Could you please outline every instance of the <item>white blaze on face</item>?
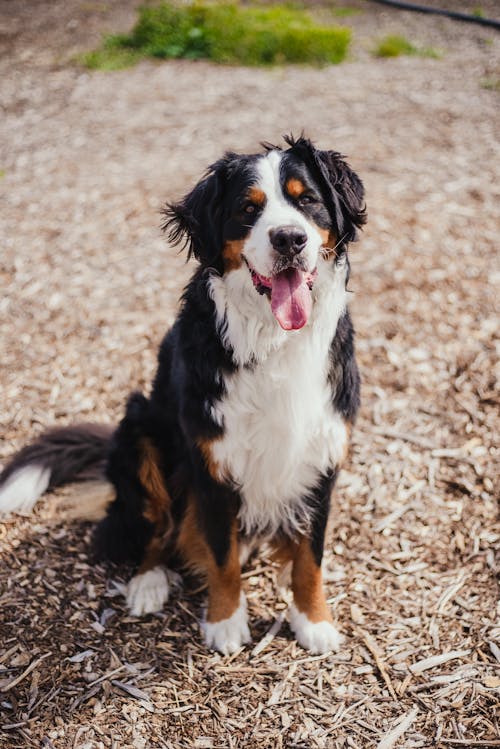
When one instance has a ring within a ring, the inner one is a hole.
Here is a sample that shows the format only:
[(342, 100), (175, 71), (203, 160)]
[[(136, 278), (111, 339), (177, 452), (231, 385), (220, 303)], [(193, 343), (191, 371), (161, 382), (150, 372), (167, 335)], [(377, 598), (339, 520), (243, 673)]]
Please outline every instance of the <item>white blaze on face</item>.
[(280, 166), (283, 155), (280, 151), (272, 151), (256, 163), (257, 179), (257, 187), (262, 190), (266, 197), (265, 207), (250, 233), (245, 243), (244, 253), (253, 268), (261, 275), (268, 277), (272, 275), (275, 258), (275, 252), (272, 247), (269, 234), (270, 230), (285, 226), (294, 226), (304, 231), (307, 236), (307, 243), (301, 255), (309, 272), (315, 269), (322, 240), (317, 228), (308, 221), (306, 217), (287, 200), (283, 193), (280, 175)]
[[(271, 292), (271, 307), (273, 314), (283, 329), (288, 330), (301, 328), (307, 323), (312, 309), (312, 298), (311, 289), (322, 241), (321, 235), (315, 226), (309, 222), (305, 216), (287, 200), (283, 193), (280, 167), (283, 154), (278, 151), (272, 151), (257, 162), (257, 186), (266, 195), (266, 202), (263, 210), (244, 244), (244, 254), (252, 269), (261, 276), (269, 280)], [(278, 254), (271, 244), (270, 232), (284, 226), (292, 226), (304, 232), (307, 238), (306, 244), (300, 255), (302, 269), (289, 268), (273, 275)]]

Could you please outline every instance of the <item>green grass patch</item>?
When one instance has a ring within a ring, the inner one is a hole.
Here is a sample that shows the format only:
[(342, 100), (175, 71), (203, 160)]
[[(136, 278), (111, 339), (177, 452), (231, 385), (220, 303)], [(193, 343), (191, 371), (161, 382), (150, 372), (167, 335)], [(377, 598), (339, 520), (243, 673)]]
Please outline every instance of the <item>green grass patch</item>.
[(388, 35), (379, 41), (373, 52), (375, 56), (388, 58), (391, 57), (397, 57), (403, 55), (416, 55), (438, 59), (442, 57), (442, 53), (437, 49), (430, 47), (417, 47), (404, 37), (399, 35)]
[(249, 66), (294, 63), (328, 64), (341, 62), (346, 57), (351, 35), (350, 29), (316, 24), (306, 11), (285, 5), (265, 6), (241, 6), (234, 4), (208, 4), (197, 2), (181, 5), (171, 2), (165, 2), (160, 5), (141, 8), (137, 22), (130, 34), (107, 37), (102, 48), (86, 55), (83, 60), (88, 67), (111, 70), (135, 63), (140, 57), (206, 59), (225, 64), (241, 64)]
[(131, 66), (138, 62), (142, 56), (139, 51), (129, 48), (120, 46), (116, 41), (117, 37), (109, 37), (104, 42), (101, 48), (87, 53), (82, 56), (81, 60), (86, 67), (105, 71), (120, 70)]

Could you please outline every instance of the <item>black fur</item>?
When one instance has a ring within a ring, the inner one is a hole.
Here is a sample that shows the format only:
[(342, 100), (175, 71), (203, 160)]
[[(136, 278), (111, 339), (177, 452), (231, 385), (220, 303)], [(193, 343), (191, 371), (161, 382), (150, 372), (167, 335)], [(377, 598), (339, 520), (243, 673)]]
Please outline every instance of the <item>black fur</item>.
[(364, 188), (360, 179), (345, 161), (343, 155), (334, 151), (323, 151), (315, 148), (310, 140), (302, 137), (296, 140), (292, 136), (284, 138), (290, 146), (288, 154), (298, 156), (308, 167), (320, 187), (325, 203), (328, 208), (332, 222), (339, 244), (339, 249), (345, 249), (348, 243), (355, 241), (357, 237), (357, 229), (366, 223), (366, 209), (364, 201)]
[(103, 521), (97, 526), (94, 536), (94, 545), (97, 556), (118, 563), (129, 561), (137, 564), (141, 562), (146, 547), (154, 532), (153, 524), (144, 517), (144, 490), (139, 480), (140, 460), (140, 442), (149, 431), (148, 414), (151, 405), (143, 395), (136, 393), (129, 398), (124, 418), (113, 436), (108, 458), (106, 474), (108, 479), (115, 487), (116, 497)]
[(204, 267), (212, 267), (220, 273), (223, 269), (220, 255), (224, 240), (237, 239), (244, 235), (241, 229), (241, 222), (236, 221), (234, 214), (239, 212), (238, 197), (244, 195), (252, 180), (252, 167), (256, 156), (241, 156), (228, 152), (224, 157), (210, 166), (204, 178), (179, 203), (168, 203), (163, 212), (165, 217), (163, 228), (171, 242), (187, 248), (189, 258), (192, 254)]
[(336, 409), (350, 424), (354, 423), (360, 404), (360, 376), (355, 357), (354, 346), (354, 331), (349, 313), (347, 309), (340, 319), (337, 326), (336, 334), (330, 346), (330, 367), (328, 376), (332, 389), (332, 401)]
[(310, 535), (311, 543), (311, 548), (317, 565), (321, 566), (324, 548), (325, 535), (330, 508), (332, 491), (337, 477), (337, 471), (332, 471), (321, 477), (311, 496), (311, 512), (312, 518)]

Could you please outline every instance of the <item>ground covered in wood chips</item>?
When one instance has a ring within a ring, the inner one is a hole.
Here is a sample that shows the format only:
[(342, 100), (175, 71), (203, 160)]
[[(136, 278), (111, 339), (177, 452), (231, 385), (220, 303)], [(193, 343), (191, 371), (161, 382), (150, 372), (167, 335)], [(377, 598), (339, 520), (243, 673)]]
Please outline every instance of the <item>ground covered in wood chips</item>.
[[(89, 555), (90, 526), (59, 522), (59, 496), (46, 497), (30, 518), (9, 517), (0, 526), (0, 746), (74, 749), (184, 747), (406, 748), (500, 746), (500, 628), (496, 568), (500, 537), (494, 485), (498, 394), (495, 390), (496, 301), (498, 222), (498, 91), (498, 34), (492, 30), (429, 17), (391, 12), (358, 1), (362, 13), (345, 21), (355, 29), (351, 60), (336, 68), (249, 70), (186, 62), (146, 63), (119, 73), (88, 73), (70, 60), (74, 54), (97, 45), (100, 32), (127, 29), (132, 24), (134, 3), (19, 2), (0, 8), (1, 40), (8, 54), (0, 57), (0, 194), (1, 461), (45, 427), (83, 419), (117, 422), (128, 390), (149, 387), (159, 340), (174, 317), (178, 294), (191, 270), (159, 234), (161, 202), (181, 195), (224, 149), (254, 150), (259, 140), (279, 141), (282, 132), (304, 130), (323, 147), (343, 151), (366, 182), (369, 222), (360, 243), (352, 247), (352, 302), (363, 381), (363, 407), (354, 435), (350, 461), (336, 491), (326, 562), (327, 593), (347, 643), (338, 655), (311, 657), (295, 644), (285, 620), (287, 601), (276, 591), (274, 570), (262, 556), (245, 571), (254, 645), (227, 659), (205, 650), (197, 624), (204, 598), (200, 591), (181, 589), (161, 614), (137, 620), (126, 614), (122, 592), (131, 570), (96, 566)], [(442, 59), (411, 57), (375, 61), (368, 50), (385, 33), (403, 33), (414, 42), (443, 49)], [(471, 10), (475, 3), (457, 2), (446, 5)], [(495, 2), (480, 4), (493, 15)]]

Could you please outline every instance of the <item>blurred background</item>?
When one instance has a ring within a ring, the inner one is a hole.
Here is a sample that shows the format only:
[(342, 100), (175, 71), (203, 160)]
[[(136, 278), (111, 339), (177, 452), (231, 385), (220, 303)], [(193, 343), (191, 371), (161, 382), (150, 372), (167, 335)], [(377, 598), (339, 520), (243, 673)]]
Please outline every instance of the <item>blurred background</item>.
[[(221, 721), (191, 713), (189, 705), (207, 703), (212, 669), (217, 669), (223, 703), (233, 682), (216, 656), (193, 660), (189, 640), (158, 650), (167, 626), (190, 632), (198, 651), (201, 647), (194, 619), (174, 608), (148, 623), (128, 621), (108, 582), (108, 571), (87, 564), (85, 530), (62, 531), (50, 522), (50, 502), (36, 520), (44, 542), (33, 539), (31, 521), (6, 523), (0, 541), (5, 563), (0, 578), (0, 623), (16, 627), (19, 652), (4, 661), (14, 675), (27, 666), (21, 651), (93, 650), (68, 673), (59, 655), (42, 662), (36, 687), (27, 678), (3, 704), (10, 748), (48, 739), (44, 746), (109, 746), (109, 720), (124, 746), (277, 746), (374, 747), (400, 715), (413, 716), (404, 747), (475, 746), (471, 740), (500, 741), (493, 713), (498, 704), (500, 650), (489, 647), (499, 636), (495, 563), (500, 537), (497, 512), (498, 294), (500, 36), (495, 28), (392, 9), (364, 0), (304, 4), (316, 24), (349, 30), (339, 64), (287, 65), (280, 50), (268, 65), (220, 65), (205, 59), (158, 59), (130, 42), (140, 3), (132, 1), (4, 0), (0, 5), (0, 462), (44, 427), (83, 419), (117, 422), (130, 389), (149, 389), (160, 339), (174, 318), (180, 291), (193, 268), (160, 236), (160, 206), (183, 195), (223, 151), (256, 152), (261, 140), (280, 144), (283, 133), (304, 131), (321, 148), (341, 151), (365, 182), (369, 220), (359, 243), (350, 248), (352, 304), (363, 383), (363, 404), (350, 459), (338, 490), (328, 556), (330, 593), (337, 606), (342, 629), (350, 634), (350, 659), (326, 661), (322, 686), (301, 667), (280, 694), (296, 706), (289, 719), (279, 718), (277, 697), (257, 721), (241, 718), (241, 703), (227, 701), (225, 715), (241, 723), (229, 739)], [(177, 669), (186, 719), (178, 723), (157, 696), (155, 712), (122, 721), (132, 697), (104, 689), (88, 697), (84, 670), (98, 678), (110, 668), (110, 647), (118, 660), (153, 663), (153, 672), (126, 672), (142, 688)], [(250, 605), (259, 639), (273, 619), (276, 603), (268, 568), (258, 580), (250, 577)], [(499, 20), (497, 0), (424, 0), (426, 5)], [(254, 665), (238, 674), (238, 684), (253, 684), (247, 713), (268, 700), (272, 684)], [(357, 709), (332, 725), (327, 708), (312, 707), (301, 683), (329, 706), (346, 697), (339, 685), (348, 684)], [(466, 652), (452, 670), (412, 673), (408, 665), (430, 655)], [(284, 630), (271, 648), (278, 680), (292, 657), (303, 657)], [(393, 691), (388, 690), (362, 634), (377, 636)], [(69, 543), (92, 587), (78, 587), (63, 551)], [(52, 593), (31, 571), (40, 568), (55, 570)], [(79, 612), (72, 626), (61, 612), (61, 597)], [(197, 25), (188, 27), (189, 44), (205, 38)], [(46, 699), (44, 716), (35, 708), (41, 694)], [(111, 43), (104, 36), (129, 35)], [(43, 602), (54, 595), (49, 612)], [(40, 695), (30, 702), (31, 687)]]

